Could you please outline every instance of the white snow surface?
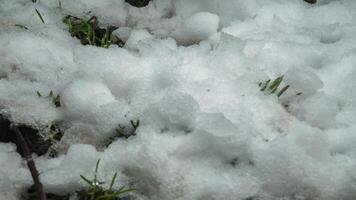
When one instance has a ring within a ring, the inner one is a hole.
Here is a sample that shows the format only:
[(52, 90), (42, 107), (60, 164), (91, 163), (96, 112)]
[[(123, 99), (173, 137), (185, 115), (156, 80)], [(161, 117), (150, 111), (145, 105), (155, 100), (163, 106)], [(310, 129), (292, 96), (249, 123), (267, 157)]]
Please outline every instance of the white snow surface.
[[(61, 8), (58, 0), (37, 0), (37, 4), (29, 0), (0, 0), (0, 113), (15, 123), (26, 124), (40, 129), (56, 121), (64, 132), (63, 140), (59, 143), (60, 155), (56, 158), (41, 156), (35, 159), (43, 184), (48, 192), (60, 194), (73, 192), (86, 186), (78, 175), (92, 176), (96, 161), (101, 158), (99, 177), (108, 183), (115, 172), (119, 172), (117, 186), (126, 185), (136, 188), (132, 195), (139, 200), (356, 200), (356, 0), (321, 0), (312, 6), (300, 0), (154, 0), (145, 8), (135, 8), (121, 0), (61, 0)], [(103, 26), (108, 24), (120, 27), (115, 33), (128, 42), (123, 49), (113, 45), (109, 49), (81, 45), (77, 38), (72, 38), (62, 20), (68, 14), (83, 17), (96, 15)], [(0, 143), (0, 200), (16, 200), (32, 183), (31, 176), (23, 160), (12, 143)], [(283, 85), (291, 86), (279, 99), (275, 94), (268, 95), (260, 91), (259, 82), (277, 77), (284, 75)], [(102, 143), (114, 134), (118, 124), (128, 127), (139, 118), (140, 123), (135, 136), (118, 139), (106, 148)], [(61, 96), (61, 107), (56, 108), (48, 98), (36, 96), (38, 91), (45, 95), (51, 90)], [(35, 8), (43, 15), (44, 25), (38, 18)], [(23, 24), (28, 30), (14, 25)]]

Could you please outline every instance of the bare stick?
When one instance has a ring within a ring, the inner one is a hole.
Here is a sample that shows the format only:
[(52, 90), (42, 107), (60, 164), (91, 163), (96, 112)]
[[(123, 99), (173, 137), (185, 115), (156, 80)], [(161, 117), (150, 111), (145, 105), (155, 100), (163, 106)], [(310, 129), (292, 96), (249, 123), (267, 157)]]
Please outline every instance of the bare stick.
[(12, 130), (16, 135), (17, 141), (19, 146), (21, 147), (23, 154), (24, 157), (27, 163), (29, 169), (31, 173), (35, 186), (36, 189), (39, 196), (40, 200), (47, 200), (46, 194), (45, 194), (42, 183), (40, 182), (39, 175), (32, 157), (31, 152), (21, 132), (18, 128), (18, 127), (12, 124), (11, 123), (10, 130)]

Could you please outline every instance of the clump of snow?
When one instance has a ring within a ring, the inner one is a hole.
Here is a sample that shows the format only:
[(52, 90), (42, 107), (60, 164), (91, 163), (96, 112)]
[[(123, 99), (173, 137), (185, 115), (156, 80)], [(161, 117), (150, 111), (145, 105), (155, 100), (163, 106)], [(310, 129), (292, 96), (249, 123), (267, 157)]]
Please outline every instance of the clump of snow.
[(63, 103), (63, 107), (67, 112), (69, 118), (75, 119), (80, 118), (83, 120), (87, 119), (87, 120), (91, 121), (95, 120), (95, 117), (100, 110), (101, 106), (106, 104), (116, 102), (115, 98), (112, 94), (108, 87), (102, 83), (98, 81), (92, 82), (94, 81), (82, 80), (79, 79), (70, 84), (65, 88), (61, 94), (61, 102)]
[[(97, 160), (101, 159), (99, 178), (109, 184), (114, 173), (118, 172), (117, 186), (130, 186), (138, 189), (131, 194), (137, 199), (147, 200), (186, 199), (190, 200), (205, 199), (261, 199), (265, 200), (294, 199), (350, 200), (356, 198), (355, 174), (356, 158), (355, 132), (356, 114), (355, 76), (356, 4), (353, 0), (338, 1), (326, 0), (310, 5), (301, 0), (290, 1), (274, 0), (269, 1), (195, 0), (154, 0), (145, 8), (134, 8), (122, 0), (80, 1), (61, 0), (61, 8), (56, 0), (31, 2), (23, 0), (1, 0), (0, 8), (0, 113), (17, 123), (40, 127), (57, 122), (65, 135), (56, 145), (59, 155), (56, 159), (34, 155), (44, 186), (49, 193), (64, 194), (86, 187), (79, 174), (91, 177)], [(112, 46), (105, 48), (81, 45), (79, 40), (70, 36), (62, 20), (68, 14), (85, 18), (96, 15), (103, 26), (111, 25), (119, 27), (114, 33), (127, 42), (123, 48)], [(15, 145), (0, 143), (0, 197), (15, 199), (32, 184), (31, 177), (22, 158), (15, 151)], [(288, 90), (279, 97), (262, 93), (257, 83), (284, 75), (282, 86), (289, 85)], [(122, 127), (130, 131), (139, 120), (139, 125), (132, 136), (115, 138)], [(56, 107), (47, 95), (50, 91), (60, 95), (61, 107)], [(45, 25), (37, 17), (36, 8), (43, 14)], [(25, 25), (27, 29), (15, 25)]]
[(0, 171), (0, 190), (1, 198), (5, 199), (14, 200), (19, 199), (22, 187), (29, 187), (32, 181), (29, 172), (24, 165), (23, 161), (20, 155), (16, 151), (16, 146), (12, 144), (8, 144), (0, 143), (0, 161), (2, 164)]
[(303, 71), (295, 69), (294, 69), (285, 73), (284, 78), (285, 83), (291, 86), (289, 90), (293, 90), (294, 93), (301, 93), (300, 95), (304, 97), (306, 97), (310, 96), (314, 94), (320, 89), (323, 87), (323, 83), (318, 76), (314, 73), (310, 71)]
[(177, 14), (185, 18), (199, 12), (209, 12), (221, 16), (223, 25), (227, 25), (231, 22), (237, 20), (242, 20), (246, 18), (253, 17), (253, 16), (257, 10), (258, 4), (256, 0), (247, 1), (239, 0), (238, 1), (234, 0), (225, 0), (221, 1), (215, 0), (207, 0), (209, 1), (201, 0), (196, 0), (192, 1), (188, 0), (177, 0), (173, 1), (173, 5)]
[(213, 36), (217, 31), (219, 23), (219, 17), (216, 15), (206, 12), (200, 12), (193, 15), (186, 19), (185, 20), (181, 28), (178, 28), (172, 35), (177, 41), (179, 43), (184, 45), (188, 45), (209, 39), (209, 37)]
[(184, 132), (191, 132), (195, 127), (195, 122), (199, 108), (197, 103), (191, 96), (179, 93), (171, 92), (166, 95), (160, 100), (156, 103), (148, 107), (148, 109), (144, 111), (143, 116), (143, 120), (147, 123), (153, 126), (157, 126), (158, 131), (165, 132), (170, 132), (172, 129)]
[(153, 37), (148, 31), (144, 30), (135, 30), (131, 31), (130, 35), (127, 40), (125, 44), (125, 47), (130, 50), (138, 50), (138, 43), (148, 39), (152, 39)]
[(297, 116), (302, 120), (308, 121), (311, 125), (316, 126), (321, 128), (332, 127), (335, 121), (335, 116), (339, 113), (339, 108), (335, 100), (334, 100), (323, 93), (318, 93), (313, 95), (298, 103), (291, 103), (290, 108), (291, 112)]

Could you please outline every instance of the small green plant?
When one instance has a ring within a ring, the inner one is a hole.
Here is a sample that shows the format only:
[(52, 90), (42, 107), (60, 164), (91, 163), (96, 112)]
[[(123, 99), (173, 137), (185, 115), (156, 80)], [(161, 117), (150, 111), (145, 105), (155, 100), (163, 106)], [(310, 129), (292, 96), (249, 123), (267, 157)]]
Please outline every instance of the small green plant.
[(68, 26), (68, 30), (72, 37), (78, 38), (83, 45), (92, 45), (107, 48), (111, 45), (115, 44), (120, 47), (124, 47), (124, 42), (119, 38), (113, 34), (112, 35), (113, 31), (117, 29), (117, 27), (109, 26), (105, 29), (99, 27), (99, 23), (96, 16), (91, 17), (89, 20), (86, 20), (69, 15), (62, 20)]
[(259, 83), (260, 91), (267, 93), (268, 95), (276, 93), (279, 98), (290, 86), (291, 85), (287, 85), (285, 86), (280, 90), (278, 90), (283, 80), (284, 76), (283, 75), (276, 78), (276, 79), (271, 82), (271, 79), (264, 81)]
[(45, 23), (45, 22), (40, 12), (36, 9), (35, 10), (39, 18), (44, 25)]
[(105, 183), (100, 181), (99, 182), (97, 175), (100, 162), (100, 158), (96, 164), (95, 170), (94, 173), (94, 178), (92, 179), (91, 180), (82, 175), (79, 176), (89, 185), (89, 188), (77, 192), (77, 196), (78, 200), (121, 200), (120, 196), (129, 192), (134, 191), (134, 189), (128, 188), (124, 186), (118, 189), (114, 189), (113, 186), (117, 177), (117, 173), (114, 174), (110, 184), (109, 188), (107, 189), (101, 186)]
[[(52, 103), (56, 106), (54, 107), (60, 107), (61, 105), (60, 99), (60, 95), (59, 94), (55, 95), (52, 90), (51, 90), (48, 95), (47, 98), (51, 99)], [(38, 91), (36, 91), (38, 97), (43, 97), (42, 93)]]
[(106, 147), (110, 145), (111, 143), (119, 138), (128, 138), (132, 136), (136, 135), (136, 131), (140, 124), (140, 120), (135, 120), (137, 121), (130, 120), (130, 123), (131, 127), (126, 127), (120, 124), (119, 123), (115, 130), (115, 135), (112, 136), (105, 140), (104, 144)]
[(122, 124), (118, 124), (117, 129), (116, 127), (115, 131), (117, 135), (116, 137), (125, 137), (127, 138), (131, 136), (136, 134), (136, 131), (140, 124), (140, 120), (136, 120), (136, 122), (132, 120), (130, 120), (131, 128), (132, 129), (126, 130), (126, 127), (121, 125)]
[[(114, 174), (108, 188), (103, 187), (104, 182), (99, 181), (98, 176), (98, 171), (100, 163), (100, 158), (96, 163), (93, 180), (81, 175), (80, 174), (81, 179), (88, 184), (88, 188), (76, 192), (75, 200), (122, 200), (121, 196), (135, 190), (136, 189), (128, 188), (124, 186), (114, 190), (114, 184), (117, 177), (117, 173)], [(38, 200), (38, 195), (36, 190), (34, 186), (31, 186), (27, 191), (26, 197), (23, 197), (23, 199), (26, 198), (26, 200)], [(46, 195), (48, 200), (67, 200), (72, 199), (70, 194), (61, 195), (57, 195), (48, 193)]]

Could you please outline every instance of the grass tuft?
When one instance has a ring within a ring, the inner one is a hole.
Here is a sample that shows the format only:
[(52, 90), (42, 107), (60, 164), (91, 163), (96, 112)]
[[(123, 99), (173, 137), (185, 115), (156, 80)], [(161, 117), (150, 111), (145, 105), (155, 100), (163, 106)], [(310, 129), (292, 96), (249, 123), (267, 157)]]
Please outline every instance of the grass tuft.
[(118, 28), (110, 25), (105, 29), (99, 27), (99, 23), (96, 16), (92, 16), (89, 20), (86, 20), (69, 15), (62, 20), (68, 26), (68, 30), (72, 37), (78, 38), (83, 45), (91, 45), (106, 48), (110, 47), (110, 45), (115, 44), (120, 47), (124, 47), (124, 42), (119, 38), (111, 33)]
[[(104, 188), (103, 185), (106, 182), (101, 182), (98, 178), (98, 173), (100, 162), (100, 158), (96, 163), (93, 180), (81, 175), (80, 174), (81, 179), (88, 184), (88, 188), (78, 191), (76, 191), (74, 195), (67, 194), (63, 195), (46, 194), (48, 200), (67, 200), (71, 199), (75, 200), (123, 200), (122, 196), (126, 194), (135, 190), (136, 189), (128, 188), (124, 186), (114, 190), (114, 184), (117, 178), (117, 173), (114, 174), (111, 180), (110, 184), (108, 188)], [(23, 197), (27, 200), (38, 200), (37, 192), (32, 185), (27, 192), (27, 198)], [(76, 197), (72, 199), (71, 196)]]
[(112, 180), (111, 180), (109, 188), (107, 189), (101, 186), (105, 183), (100, 181), (99, 181), (97, 176), (100, 163), (100, 159), (99, 159), (96, 164), (95, 170), (94, 173), (94, 178), (92, 179), (86, 178), (85, 176), (81, 175), (80, 176), (84, 182), (85, 181), (89, 186), (90, 187), (88, 189), (82, 190), (77, 192), (77, 196), (78, 200), (121, 200), (120, 196), (129, 192), (134, 191), (134, 189), (130, 188), (122, 187), (118, 189), (113, 189), (113, 186), (115, 182), (117, 177), (117, 173), (114, 174)]

